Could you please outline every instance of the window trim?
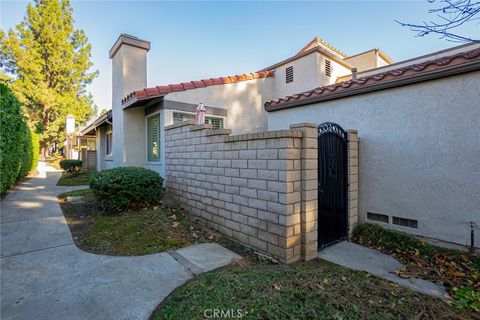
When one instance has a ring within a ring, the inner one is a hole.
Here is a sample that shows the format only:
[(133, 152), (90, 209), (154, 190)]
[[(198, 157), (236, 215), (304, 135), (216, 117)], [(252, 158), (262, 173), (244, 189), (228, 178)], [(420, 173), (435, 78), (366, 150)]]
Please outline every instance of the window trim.
[[(222, 129), (225, 128), (225, 124), (227, 117), (220, 116), (208, 114), (205, 114), (205, 119), (210, 118), (221, 119), (222, 121)], [(196, 116), (196, 112), (180, 111), (172, 110), (172, 124), (176, 123), (174, 114), (176, 113), (179, 114), (186, 114)]]
[[(111, 130), (107, 130), (105, 134), (105, 156), (112, 156), (113, 152), (113, 130), (109, 129)], [(108, 151), (108, 135), (110, 135), (110, 152), (106, 152)]]
[[(162, 129), (161, 123), (162, 119), (162, 115), (160, 110), (153, 113), (152, 113), (145, 117), (145, 158), (146, 164), (157, 165), (161, 165), (163, 164), (162, 159), (162, 152), (161, 148), (163, 144), (163, 136), (161, 133)], [(155, 117), (158, 117), (159, 121), (159, 139), (158, 139), (160, 147), (159, 148), (159, 157), (158, 161), (153, 160), (149, 160), (148, 155), (149, 151), (148, 130), (148, 119), (155, 116)]]

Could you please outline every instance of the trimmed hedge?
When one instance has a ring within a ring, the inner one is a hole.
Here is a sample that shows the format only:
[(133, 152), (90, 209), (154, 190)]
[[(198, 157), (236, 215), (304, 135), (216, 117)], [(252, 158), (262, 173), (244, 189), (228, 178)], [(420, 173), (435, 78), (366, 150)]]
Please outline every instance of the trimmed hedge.
[(20, 104), (18, 100), (14, 95), (6, 83), (0, 83), (0, 180), (0, 194), (2, 194), (14, 185), (18, 179), (27, 175), (31, 170), (35, 169), (38, 163), (39, 145), (38, 136), (32, 133), (28, 126), (24, 117), (21, 112)]
[(121, 211), (129, 209), (136, 209), (150, 206), (159, 203), (163, 192), (163, 180), (157, 172), (148, 169), (137, 167), (117, 167), (119, 168), (108, 169), (98, 172), (92, 174), (89, 181), (89, 185), (98, 199), (100, 208), (105, 211)]
[(59, 164), (61, 168), (71, 175), (77, 175), (81, 172), (82, 168), (83, 161), (81, 160), (77, 160), (69, 159), (67, 160), (61, 160)]

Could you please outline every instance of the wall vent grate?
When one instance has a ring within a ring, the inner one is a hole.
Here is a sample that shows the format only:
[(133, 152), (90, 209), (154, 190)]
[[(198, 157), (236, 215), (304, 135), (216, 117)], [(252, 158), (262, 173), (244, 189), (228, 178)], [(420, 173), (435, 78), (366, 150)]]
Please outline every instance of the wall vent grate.
[(293, 68), (293, 66), (290, 66), (285, 69), (286, 79), (286, 83), (289, 83), (294, 81)]
[(418, 221), (416, 220), (393, 216), (392, 219), (392, 223), (396, 225), (413, 228), (418, 228)]
[(380, 222), (385, 223), (389, 223), (389, 216), (382, 214), (375, 213), (369, 212), (367, 212), (367, 218), (368, 220)]
[(325, 72), (328, 77), (331, 77), (331, 70), (332, 72), (331, 61), (329, 60), (325, 60)]

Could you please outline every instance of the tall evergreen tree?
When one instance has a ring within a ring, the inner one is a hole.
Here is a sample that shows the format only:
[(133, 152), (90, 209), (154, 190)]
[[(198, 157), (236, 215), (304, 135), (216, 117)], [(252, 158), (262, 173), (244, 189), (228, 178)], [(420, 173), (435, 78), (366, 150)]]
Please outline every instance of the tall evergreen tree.
[(15, 78), (13, 85), (16, 94), (22, 103), (24, 113), (27, 117), (30, 125), (39, 133), (42, 148), (48, 147), (51, 143), (62, 141), (64, 136), (65, 120), (67, 114), (73, 114), (80, 123), (85, 122), (95, 110), (91, 95), (86, 92), (85, 87), (98, 75), (98, 71), (92, 71), (91, 52), (91, 46), (83, 30), (74, 29), (73, 10), (69, 0), (36, 0), (33, 5), (28, 4), (26, 14), (22, 22), (16, 26), (15, 30), (10, 29), (7, 34), (0, 29), (0, 65)]

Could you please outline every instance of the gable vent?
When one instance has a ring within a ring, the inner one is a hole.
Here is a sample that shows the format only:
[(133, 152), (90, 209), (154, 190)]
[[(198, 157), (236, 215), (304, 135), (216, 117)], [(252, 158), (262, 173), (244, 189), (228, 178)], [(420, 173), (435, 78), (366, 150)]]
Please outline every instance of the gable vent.
[(292, 81), (294, 80), (293, 73), (293, 66), (290, 66), (285, 69), (286, 77), (286, 83), (294, 82)]
[(418, 221), (416, 220), (398, 217), (393, 216), (392, 223), (396, 225), (413, 228), (418, 228)]
[(331, 75), (331, 61), (329, 60), (325, 60), (325, 72), (328, 77), (332, 76)]

